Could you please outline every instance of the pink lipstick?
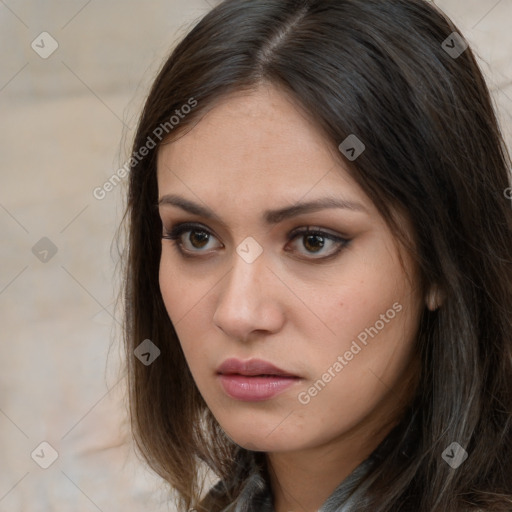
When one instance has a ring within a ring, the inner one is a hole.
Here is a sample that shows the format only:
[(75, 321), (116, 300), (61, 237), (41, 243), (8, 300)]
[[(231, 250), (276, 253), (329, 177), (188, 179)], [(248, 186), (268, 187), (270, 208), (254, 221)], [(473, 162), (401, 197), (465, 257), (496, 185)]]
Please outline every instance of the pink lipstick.
[(252, 359), (245, 362), (234, 358), (230, 358), (223, 362), (217, 370), (220, 382), (226, 394), (232, 398), (245, 401), (261, 401), (269, 399), (277, 395), (302, 379), (300, 377), (291, 373), (281, 369), (266, 361), (258, 359)]

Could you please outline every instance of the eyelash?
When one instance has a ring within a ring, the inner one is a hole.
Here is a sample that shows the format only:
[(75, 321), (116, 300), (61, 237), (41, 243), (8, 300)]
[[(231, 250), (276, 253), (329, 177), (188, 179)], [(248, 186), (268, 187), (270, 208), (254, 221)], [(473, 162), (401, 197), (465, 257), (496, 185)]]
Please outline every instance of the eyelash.
[[(311, 235), (330, 240), (338, 244), (338, 249), (333, 253), (321, 258), (301, 258), (316, 261), (323, 261), (333, 259), (349, 244), (351, 240), (328, 233), (323, 231), (319, 228), (311, 229), (308, 226), (306, 229), (302, 228), (296, 229), (289, 233), (287, 236), (288, 243), (302, 236)], [(194, 258), (201, 257), (193, 255), (194, 252), (202, 252), (200, 251), (189, 251), (182, 248), (183, 244), (180, 239), (184, 233), (196, 231), (205, 233), (210, 236), (214, 236), (209, 230), (199, 224), (185, 223), (174, 225), (171, 230), (164, 232), (162, 239), (170, 240), (182, 256), (189, 258)], [(320, 251), (324, 248), (322, 247)]]

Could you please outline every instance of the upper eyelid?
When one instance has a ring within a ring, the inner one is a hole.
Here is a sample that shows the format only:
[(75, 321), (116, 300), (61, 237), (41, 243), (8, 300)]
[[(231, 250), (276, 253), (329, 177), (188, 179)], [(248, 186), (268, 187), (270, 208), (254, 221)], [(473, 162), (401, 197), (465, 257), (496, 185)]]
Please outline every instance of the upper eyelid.
[(166, 234), (170, 234), (174, 232), (181, 231), (181, 234), (189, 231), (198, 230), (203, 230), (215, 236), (215, 238), (218, 238), (214, 231), (206, 226), (200, 223), (192, 222), (178, 222), (174, 224), (170, 229), (166, 229), (163, 223), (164, 230)]
[[(289, 238), (295, 235), (303, 234), (308, 231), (312, 233), (320, 233), (324, 235), (327, 235), (333, 239), (340, 239), (347, 240), (350, 238), (340, 233), (334, 233), (328, 228), (312, 225), (303, 225), (293, 229), (288, 233), (287, 238)], [(199, 230), (203, 230), (213, 235), (217, 238), (215, 231), (201, 223), (195, 222), (184, 222), (176, 222), (169, 230), (165, 229), (165, 223), (162, 223), (167, 235), (178, 230), (183, 232), (192, 231), (195, 229)]]

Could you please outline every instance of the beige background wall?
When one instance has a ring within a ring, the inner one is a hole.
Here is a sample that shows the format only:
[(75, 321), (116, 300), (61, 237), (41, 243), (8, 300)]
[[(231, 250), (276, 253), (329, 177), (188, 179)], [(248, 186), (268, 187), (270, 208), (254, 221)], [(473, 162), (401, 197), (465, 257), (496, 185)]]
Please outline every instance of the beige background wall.
[[(151, 2), (83, 0), (53, 1), (0, 0), (0, 184), (0, 231), (1, 235), (0, 310), (0, 512), (92, 511), (117, 512), (173, 510), (166, 505), (165, 490), (134, 456), (123, 423), (123, 381), (118, 381), (119, 347), (111, 344), (119, 332), (114, 304), (117, 283), (113, 278), (116, 258), (111, 243), (120, 218), (122, 184), (101, 200), (94, 198), (93, 189), (103, 184), (122, 164), (144, 95), (164, 57), (190, 24), (214, 5), (203, 0), (159, 0)], [(512, 140), (512, 0), (440, 0), (436, 3), (451, 16), (477, 51), (490, 84), (509, 144)], [(48, 52), (54, 43), (41, 32), (48, 32), (59, 47), (49, 58), (42, 59), (31, 47), (32, 40), (40, 53)], [(58, 452), (58, 459), (45, 470), (30, 457), (42, 464), (51, 462), (51, 448), (38, 446), (45, 440)]]

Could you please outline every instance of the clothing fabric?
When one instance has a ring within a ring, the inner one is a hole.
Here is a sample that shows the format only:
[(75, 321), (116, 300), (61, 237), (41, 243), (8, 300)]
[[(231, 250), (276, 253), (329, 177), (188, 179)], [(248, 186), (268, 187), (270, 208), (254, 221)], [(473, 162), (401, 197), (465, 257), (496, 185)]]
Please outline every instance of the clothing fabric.
[[(377, 477), (371, 474), (372, 468), (380, 463), (397, 444), (401, 446), (400, 455), (405, 461), (411, 457), (419, 441), (419, 418), (409, 410), (401, 425), (406, 429), (397, 428), (388, 435), (367, 459), (354, 469), (352, 473), (343, 480), (323, 504), (317, 512), (358, 512), (371, 509), (367, 491)], [(224, 496), (227, 489), (239, 488), (241, 483), (244, 482), (237, 499), (222, 509), (222, 512), (275, 512), (270, 484), (266, 466), (264, 454), (257, 452), (249, 452), (242, 450), (236, 458), (236, 465), (240, 470), (236, 475), (236, 481), (226, 486), (224, 482), (220, 481), (211, 489), (206, 498), (206, 503), (209, 496)], [(206, 510), (210, 511), (207, 505)]]
[[(370, 457), (359, 465), (335, 490), (318, 511), (320, 512), (356, 512), (356, 503), (357, 505), (357, 510), (360, 510), (360, 501), (371, 481), (365, 481), (363, 485), (359, 485), (361, 481), (367, 474), (370, 470), (374, 462), (374, 457)], [(268, 483), (258, 468), (254, 467), (251, 471), (251, 475), (243, 489), (237, 501), (225, 508), (222, 512), (275, 512), (273, 505), (272, 494)]]

